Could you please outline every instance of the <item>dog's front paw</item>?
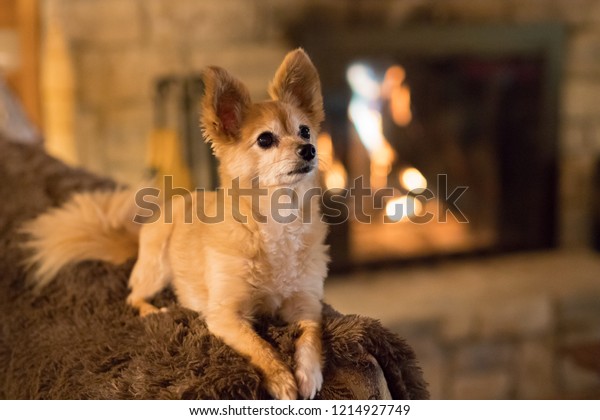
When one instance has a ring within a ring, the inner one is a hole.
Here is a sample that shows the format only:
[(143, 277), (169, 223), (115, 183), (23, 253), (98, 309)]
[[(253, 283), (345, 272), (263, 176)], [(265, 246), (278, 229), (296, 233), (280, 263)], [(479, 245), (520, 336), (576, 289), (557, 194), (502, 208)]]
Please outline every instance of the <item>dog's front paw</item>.
[(290, 371), (286, 368), (281, 368), (267, 376), (265, 385), (270, 395), (274, 398), (280, 400), (296, 400), (298, 394), (296, 382)]
[(304, 399), (313, 399), (318, 391), (320, 391), (323, 382), (323, 378), (320, 363), (312, 361), (312, 363), (300, 364), (296, 370), (295, 375), (298, 386), (299, 395)]

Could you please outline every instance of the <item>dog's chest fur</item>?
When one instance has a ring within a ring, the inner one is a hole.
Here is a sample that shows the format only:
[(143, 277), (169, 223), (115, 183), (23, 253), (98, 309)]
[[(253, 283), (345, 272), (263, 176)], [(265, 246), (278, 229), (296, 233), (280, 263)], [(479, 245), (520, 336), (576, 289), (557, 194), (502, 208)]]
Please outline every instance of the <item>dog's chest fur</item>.
[(311, 226), (304, 224), (299, 220), (283, 224), (270, 221), (261, 226), (259, 233), (261, 251), (264, 257), (259, 264), (258, 273), (262, 272), (263, 276), (260, 282), (260, 289), (267, 293), (277, 306), (277, 302), (288, 297), (295, 292), (303, 289), (306, 260), (308, 256), (306, 237)]

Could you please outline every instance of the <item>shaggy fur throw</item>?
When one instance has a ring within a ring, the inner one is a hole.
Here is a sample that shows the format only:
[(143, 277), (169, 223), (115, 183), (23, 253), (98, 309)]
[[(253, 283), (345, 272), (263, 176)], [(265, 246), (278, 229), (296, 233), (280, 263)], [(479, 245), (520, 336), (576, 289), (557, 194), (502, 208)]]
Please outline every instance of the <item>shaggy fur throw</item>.
[[(125, 303), (128, 276), (133, 262), (119, 266), (96, 262), (88, 262), (64, 269), (55, 281), (39, 294), (33, 293), (27, 282), (27, 274), (20, 263), (25, 256), (19, 245), (22, 238), (18, 231), (21, 223), (52, 206), (60, 205), (74, 191), (115, 187), (113, 182), (67, 166), (49, 157), (38, 147), (19, 144), (0, 139), (0, 399), (171, 399), (175, 398), (206, 399), (260, 399), (269, 397), (261, 385), (261, 376), (244, 359), (208, 332), (204, 323), (195, 312), (178, 307), (168, 289), (158, 298), (159, 304), (169, 306), (170, 312), (141, 319)], [(429, 396), (413, 351), (403, 340), (386, 330), (375, 320), (358, 316), (342, 316), (326, 305), (324, 316), (325, 381), (318, 398), (378, 398), (421, 399)], [(277, 348), (288, 363), (292, 365), (293, 341), (298, 332), (294, 326), (279, 325), (272, 320), (263, 320), (255, 327), (260, 334)]]

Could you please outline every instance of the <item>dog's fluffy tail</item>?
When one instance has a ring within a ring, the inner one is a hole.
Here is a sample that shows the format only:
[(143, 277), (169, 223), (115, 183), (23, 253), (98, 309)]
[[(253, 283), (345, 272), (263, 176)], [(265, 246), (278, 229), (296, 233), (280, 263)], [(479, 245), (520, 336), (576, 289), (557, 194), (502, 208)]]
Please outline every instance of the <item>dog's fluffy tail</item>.
[(77, 193), (61, 207), (52, 209), (25, 224), (21, 231), (29, 236), (23, 245), (32, 252), (26, 263), (34, 272), (35, 285), (40, 288), (49, 283), (64, 266), (86, 260), (100, 260), (120, 264), (137, 254), (140, 225), (133, 221), (136, 209), (132, 190), (118, 190)]

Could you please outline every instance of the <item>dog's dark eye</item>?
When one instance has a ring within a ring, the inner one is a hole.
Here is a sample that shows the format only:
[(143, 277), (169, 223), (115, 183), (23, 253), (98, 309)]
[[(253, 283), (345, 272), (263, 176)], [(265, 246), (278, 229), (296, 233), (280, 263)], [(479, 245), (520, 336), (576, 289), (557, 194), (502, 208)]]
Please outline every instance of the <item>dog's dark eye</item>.
[(258, 136), (257, 141), (258, 145), (262, 148), (267, 149), (274, 145), (275, 143), (275, 137), (273, 133), (269, 132), (263, 132)]
[(301, 125), (299, 128), (299, 136), (305, 140), (310, 140), (310, 129), (309, 127), (305, 125)]

